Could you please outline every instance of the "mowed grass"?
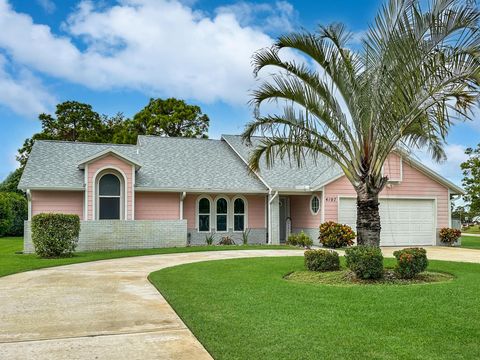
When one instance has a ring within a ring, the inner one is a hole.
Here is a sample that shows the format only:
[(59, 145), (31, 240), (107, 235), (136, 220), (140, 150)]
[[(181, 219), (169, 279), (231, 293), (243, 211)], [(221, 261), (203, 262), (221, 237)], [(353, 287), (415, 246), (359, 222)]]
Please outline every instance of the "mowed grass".
[(461, 246), (462, 248), (479, 249), (480, 251), (480, 237), (470, 236), (462, 236), (461, 239)]
[(478, 225), (473, 225), (468, 228), (469, 229), (462, 230), (463, 233), (480, 234), (480, 226)]
[[(280, 257), (212, 261), (179, 266), (152, 273), (149, 278), (215, 359), (444, 359), (478, 359), (480, 355), (480, 264), (473, 264), (430, 261), (429, 270), (454, 274), (454, 280), (440, 283), (405, 285), (363, 285), (341, 286), (297, 283), (283, 279), (284, 274), (304, 269), (302, 257)], [(385, 264), (393, 267), (393, 259), (386, 259)]]
[(266, 245), (262, 246), (258, 245), (252, 246), (203, 246), (153, 249), (125, 250), (86, 252), (75, 253), (73, 257), (53, 259), (43, 259), (33, 254), (15, 254), (23, 250), (23, 238), (17, 237), (8, 237), (6, 238), (0, 238), (0, 277), (16, 273), (42, 268), (85, 262), (108, 259), (127, 257), (162, 254), (190, 252), (231, 250), (270, 249), (293, 249), (295, 248), (284, 246), (270, 246)]

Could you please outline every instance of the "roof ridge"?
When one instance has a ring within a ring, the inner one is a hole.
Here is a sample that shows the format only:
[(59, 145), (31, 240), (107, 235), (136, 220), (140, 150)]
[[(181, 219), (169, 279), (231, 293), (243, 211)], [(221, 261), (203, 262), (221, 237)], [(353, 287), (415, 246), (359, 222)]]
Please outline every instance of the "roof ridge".
[(168, 139), (170, 140), (175, 139), (180, 140), (192, 140), (211, 141), (216, 141), (218, 142), (223, 140), (219, 139), (207, 138), (185, 137), (180, 136), (176, 137), (162, 136), (154, 135), (138, 135), (138, 138), (142, 138), (140, 137), (146, 138), (150, 138), (166, 140)]

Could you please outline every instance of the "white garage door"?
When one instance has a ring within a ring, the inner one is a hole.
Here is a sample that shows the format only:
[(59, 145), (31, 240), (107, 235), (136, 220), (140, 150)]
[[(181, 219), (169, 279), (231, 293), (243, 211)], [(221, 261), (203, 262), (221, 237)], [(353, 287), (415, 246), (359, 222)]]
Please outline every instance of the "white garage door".
[[(435, 218), (435, 204), (434, 200), (428, 199), (380, 199), (381, 235), (381, 246), (400, 246), (431, 245), (435, 244), (436, 225)], [(355, 230), (356, 220), (356, 199), (348, 198), (340, 198), (339, 205), (339, 222), (350, 226)]]

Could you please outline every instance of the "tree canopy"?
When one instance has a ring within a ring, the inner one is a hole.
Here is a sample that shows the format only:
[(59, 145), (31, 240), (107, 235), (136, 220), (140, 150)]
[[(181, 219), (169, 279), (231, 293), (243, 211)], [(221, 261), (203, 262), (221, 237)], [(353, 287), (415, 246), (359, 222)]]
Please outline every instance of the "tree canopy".
[(471, 148), (467, 148), (465, 152), (469, 157), (466, 161), (461, 164), (461, 168), (463, 172), (464, 177), (462, 181), (463, 186), (467, 194), (463, 196), (464, 200), (468, 205), (470, 207), (468, 212), (470, 216), (480, 216), (480, 143), (475, 149)]

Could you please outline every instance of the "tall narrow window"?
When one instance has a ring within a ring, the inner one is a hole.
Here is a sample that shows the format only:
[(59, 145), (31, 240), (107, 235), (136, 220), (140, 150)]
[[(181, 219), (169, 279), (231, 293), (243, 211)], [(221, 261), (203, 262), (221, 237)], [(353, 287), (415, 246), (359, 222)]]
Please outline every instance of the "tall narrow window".
[(99, 220), (108, 219), (117, 219), (117, 220), (121, 218), (121, 183), (119, 179), (116, 175), (112, 174), (105, 174), (100, 178), (99, 183)]
[(234, 202), (234, 231), (244, 231), (245, 229), (245, 203), (243, 199), (239, 198), (237, 198)]
[(210, 200), (206, 198), (202, 198), (199, 200), (198, 207), (198, 221), (199, 231), (203, 231), (207, 232), (210, 231)]
[(216, 203), (216, 230), (219, 231), (227, 231), (227, 226), (228, 204), (226, 199), (224, 198), (219, 198)]

